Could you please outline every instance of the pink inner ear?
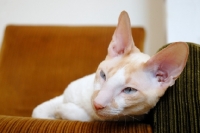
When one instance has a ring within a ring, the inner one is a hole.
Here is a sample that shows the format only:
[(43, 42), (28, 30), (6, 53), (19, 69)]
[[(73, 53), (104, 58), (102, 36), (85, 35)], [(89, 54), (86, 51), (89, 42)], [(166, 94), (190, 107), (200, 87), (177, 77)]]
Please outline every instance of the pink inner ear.
[[(115, 42), (111, 42), (110, 46), (109, 47), (108, 52), (110, 57), (113, 57), (124, 54), (124, 49), (126, 48), (122, 45), (119, 45), (115, 44)], [(118, 42), (116, 42), (116, 43), (117, 43)]]
[(111, 57), (113, 57), (124, 54), (125, 53), (131, 51), (132, 48), (134, 44), (133, 42), (131, 30), (130, 20), (128, 14), (126, 12), (122, 12), (120, 15), (117, 27), (113, 35), (112, 40), (109, 46), (108, 51), (108, 55)]
[(166, 48), (162, 50), (155, 55), (148, 61), (147, 60), (146, 66), (147, 70), (153, 72), (158, 79), (159, 82), (164, 82), (168, 79), (166, 78), (171, 78), (171, 77), (175, 79), (180, 75), (182, 71), (185, 66), (187, 60), (188, 54), (188, 48), (187, 44), (182, 42), (177, 42), (179, 43), (174, 43), (170, 45)]
[(165, 82), (165, 80), (168, 76), (168, 73), (163, 71), (158, 70), (156, 74), (156, 76), (158, 80), (158, 82)]

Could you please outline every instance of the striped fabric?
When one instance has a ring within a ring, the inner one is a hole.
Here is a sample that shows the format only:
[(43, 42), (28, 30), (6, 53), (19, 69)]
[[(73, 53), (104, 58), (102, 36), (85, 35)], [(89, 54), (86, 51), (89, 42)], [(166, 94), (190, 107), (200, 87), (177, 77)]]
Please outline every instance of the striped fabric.
[(27, 117), (18, 117), (0, 116), (0, 132), (3, 133), (19, 133), (17, 132), (26, 133), (65, 133), (115, 133), (152, 133), (150, 125), (138, 123), (139, 124), (134, 124), (131, 122), (76, 122), (60, 120), (51, 120), (35, 119)]
[(190, 51), (189, 50), (190, 53), (188, 59), (187, 64), (183, 72), (179, 78), (176, 82), (175, 85), (169, 88), (168, 89), (165, 95), (162, 97), (154, 110), (152, 110), (153, 120), (152, 127), (153, 125), (153, 131), (156, 133), (200, 133), (200, 45), (195, 44), (191, 43), (188, 43)]

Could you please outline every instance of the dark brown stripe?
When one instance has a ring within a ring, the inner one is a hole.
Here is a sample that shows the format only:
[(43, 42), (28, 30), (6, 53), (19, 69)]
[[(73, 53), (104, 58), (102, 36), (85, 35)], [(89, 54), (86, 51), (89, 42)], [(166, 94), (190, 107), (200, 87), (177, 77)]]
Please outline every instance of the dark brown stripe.
[(153, 127), (153, 131), (156, 133), (199, 133), (200, 131), (200, 124), (199, 120), (200, 116), (200, 46), (196, 44), (190, 43), (188, 43), (190, 49), (190, 53), (188, 59), (187, 64), (183, 72), (176, 82), (175, 85), (169, 88), (168, 89), (165, 95), (161, 98), (159, 102), (155, 108), (149, 115), (153, 115), (154, 119), (152, 123)]

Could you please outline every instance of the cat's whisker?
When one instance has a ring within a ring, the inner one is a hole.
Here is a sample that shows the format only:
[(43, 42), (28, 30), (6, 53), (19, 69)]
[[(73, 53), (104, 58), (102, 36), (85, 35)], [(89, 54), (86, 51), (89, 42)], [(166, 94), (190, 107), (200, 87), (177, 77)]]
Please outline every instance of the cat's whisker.
[[(123, 131), (127, 130), (126, 129), (126, 117), (124, 117), (125, 119), (125, 123)], [(123, 115), (124, 115), (124, 114), (123, 113)]]
[(120, 118), (119, 113), (118, 115), (117, 113), (118, 120), (119, 122)]
[(140, 121), (142, 120), (138, 118), (130, 115), (126, 115), (131, 118), (135, 121), (135, 120)]

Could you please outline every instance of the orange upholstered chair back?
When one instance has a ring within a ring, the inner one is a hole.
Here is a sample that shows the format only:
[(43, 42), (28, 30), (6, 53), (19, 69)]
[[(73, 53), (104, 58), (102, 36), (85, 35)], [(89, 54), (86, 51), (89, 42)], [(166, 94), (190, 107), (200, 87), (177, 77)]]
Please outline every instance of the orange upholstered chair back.
[[(76, 27), (54, 26), (7, 26), (4, 36), (2, 47), (0, 53), (0, 115), (7, 115), (31, 116), (32, 110), (35, 106), (58, 95), (62, 94), (66, 86), (72, 81), (85, 75), (95, 72), (98, 65), (105, 57), (107, 53), (107, 47), (111, 40), (115, 27)], [(144, 37), (144, 28), (132, 28), (132, 32), (135, 43), (140, 50), (143, 51)]]

